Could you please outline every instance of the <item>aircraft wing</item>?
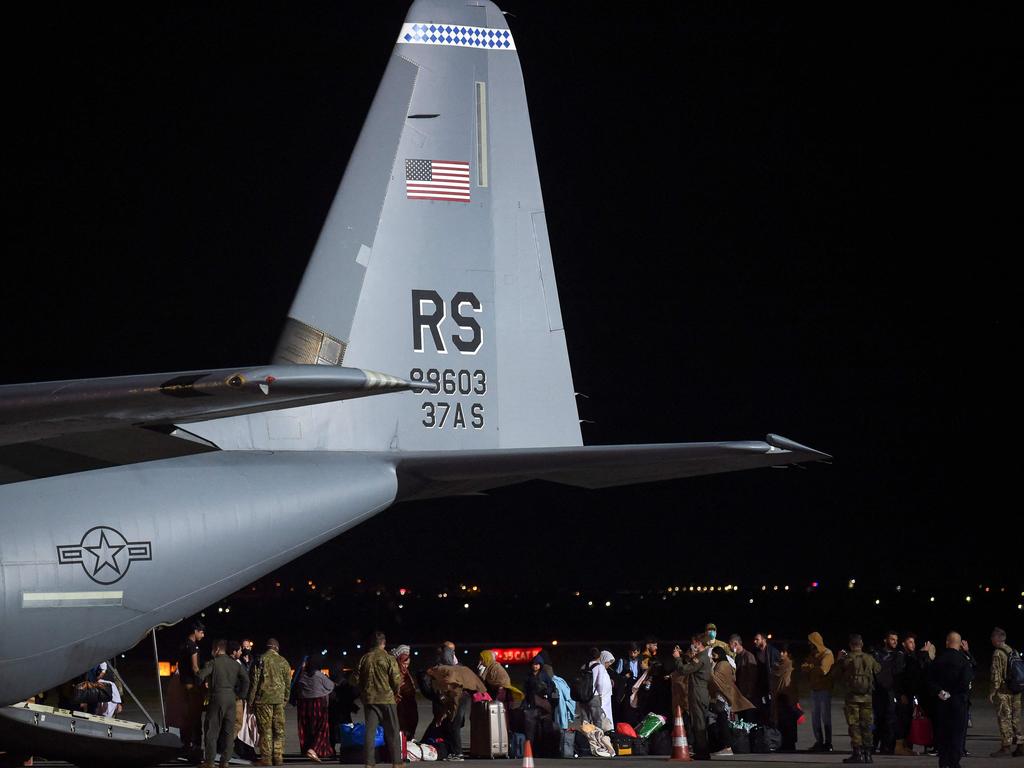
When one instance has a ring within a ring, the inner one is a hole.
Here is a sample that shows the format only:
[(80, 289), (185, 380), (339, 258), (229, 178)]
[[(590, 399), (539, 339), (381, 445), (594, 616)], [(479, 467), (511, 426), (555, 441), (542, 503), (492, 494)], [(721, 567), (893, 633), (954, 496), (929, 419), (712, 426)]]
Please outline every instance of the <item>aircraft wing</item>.
[(316, 365), (282, 365), (166, 373), (0, 386), (0, 446), (57, 438), (77, 433), (102, 431), (123, 427), (170, 425), (362, 397), (413, 388), (403, 379), (357, 368)]
[(764, 441), (736, 441), (692, 443), (453, 451), (412, 452), (394, 457), (399, 479), (399, 498), (404, 500), (466, 493), (536, 479), (588, 488), (599, 488), (774, 466), (785, 466), (806, 462), (831, 460), (829, 455), (774, 434), (769, 434)]

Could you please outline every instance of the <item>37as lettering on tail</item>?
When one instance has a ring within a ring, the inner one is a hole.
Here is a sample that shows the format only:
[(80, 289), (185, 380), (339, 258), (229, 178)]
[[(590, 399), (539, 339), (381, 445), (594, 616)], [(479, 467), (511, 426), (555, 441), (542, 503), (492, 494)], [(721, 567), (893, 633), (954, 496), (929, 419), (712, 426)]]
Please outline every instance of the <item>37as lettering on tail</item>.
[(400, 500), (468, 493), (536, 478), (591, 488), (826, 459), (827, 455), (776, 436), (764, 440), (652, 445), (583, 446), (523, 82), (514, 39), (499, 8), (488, 1), (417, 0), (409, 11), (286, 322), (273, 361), (267, 365), (0, 387), (0, 625), (0, 703), (8, 704), (61, 682), (137, 642), (152, 627), (187, 617)]

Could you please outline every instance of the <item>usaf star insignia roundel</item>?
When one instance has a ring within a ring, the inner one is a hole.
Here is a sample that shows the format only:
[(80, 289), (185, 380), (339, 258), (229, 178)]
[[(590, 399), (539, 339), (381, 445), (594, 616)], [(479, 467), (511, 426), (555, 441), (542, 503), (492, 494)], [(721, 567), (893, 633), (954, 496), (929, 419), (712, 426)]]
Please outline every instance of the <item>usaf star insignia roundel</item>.
[(115, 583), (125, 576), (131, 563), (135, 561), (152, 561), (152, 551), (151, 542), (129, 542), (118, 530), (105, 526), (96, 526), (86, 532), (79, 544), (69, 545), (58, 545), (57, 550), (59, 564), (80, 564), (88, 577), (96, 583), (107, 585)]

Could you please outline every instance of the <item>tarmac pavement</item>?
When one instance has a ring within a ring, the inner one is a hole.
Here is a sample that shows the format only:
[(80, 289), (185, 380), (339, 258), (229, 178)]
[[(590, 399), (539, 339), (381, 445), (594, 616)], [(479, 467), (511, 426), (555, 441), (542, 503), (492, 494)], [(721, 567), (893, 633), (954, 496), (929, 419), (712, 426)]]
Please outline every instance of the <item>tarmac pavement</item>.
[[(805, 766), (813, 765), (839, 766), (850, 750), (841, 700), (833, 699), (834, 753), (826, 755), (803, 752), (792, 754), (765, 754), (715, 757), (712, 761), (743, 766), (756, 766), (761, 764)], [(984, 698), (979, 696), (973, 703), (973, 726), (968, 732), (968, 748), (970, 755), (963, 760), (964, 768), (996, 766), (1024, 768), (1024, 758), (1008, 759), (994, 759), (987, 756), (1000, 745), (994, 707)], [(296, 710), (287, 706), (286, 751), (286, 765), (311, 765), (314, 763), (298, 753)], [(874, 764), (880, 768), (920, 768), (937, 766), (937, 759), (933, 756), (903, 757), (875, 755)], [(666, 758), (661, 756), (612, 757), (613, 762), (623, 768), (633, 765), (649, 767), (666, 762)], [(805, 749), (813, 744), (813, 734), (809, 719), (798, 729), (798, 748)], [(572, 761), (577, 768), (595, 768), (608, 765), (609, 759), (584, 758)], [(501, 760), (467, 760), (463, 763), (468, 768), (480, 768), (502, 764)], [(421, 702), (419, 732), (424, 729), (431, 716), (429, 703)], [(144, 719), (134, 705), (129, 705), (122, 716), (126, 719), (139, 720)], [(547, 764), (553, 767), (566, 761), (535, 757), (535, 764), (539, 766)], [(52, 767), (70, 765), (65, 762), (37, 760), (34, 765)], [(144, 705), (158, 718), (159, 706), (151, 707), (150, 701), (144, 700)], [(811, 712), (810, 700), (801, 702), (805, 712)], [(468, 723), (464, 733), (464, 745), (469, 746)], [(186, 764), (180, 761), (163, 764), (169, 766)], [(519, 764), (519, 761), (506, 761), (505, 765)], [(338, 764), (336, 760), (324, 760), (328, 764)], [(238, 765), (247, 765), (242, 761), (232, 762)]]

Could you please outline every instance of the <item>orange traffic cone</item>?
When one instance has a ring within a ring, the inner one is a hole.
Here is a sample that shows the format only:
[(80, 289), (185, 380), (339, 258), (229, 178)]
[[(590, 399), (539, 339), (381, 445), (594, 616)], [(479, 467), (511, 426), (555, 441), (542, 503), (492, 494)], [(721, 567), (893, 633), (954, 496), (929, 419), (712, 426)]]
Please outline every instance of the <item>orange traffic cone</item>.
[(525, 742), (523, 755), (522, 768), (535, 768), (534, 763), (532, 748), (530, 740), (526, 740)]
[(675, 719), (672, 734), (672, 740), (673, 746), (671, 755), (668, 761), (687, 762), (692, 761), (683, 722), (681, 707), (677, 705)]

